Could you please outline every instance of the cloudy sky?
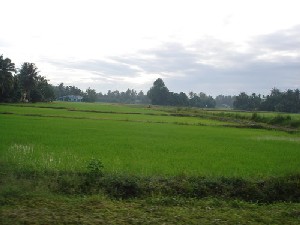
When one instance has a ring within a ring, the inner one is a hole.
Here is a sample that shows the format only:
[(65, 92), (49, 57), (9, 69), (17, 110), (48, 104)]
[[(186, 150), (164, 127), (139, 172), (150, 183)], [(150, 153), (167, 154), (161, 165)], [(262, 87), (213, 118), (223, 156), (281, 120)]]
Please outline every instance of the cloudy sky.
[(284, 90), (300, 88), (300, 0), (156, 0), (25, 0), (13, 0), (5, 1), (0, 0), (1, 8), (0, 54), (11, 59), (19, 67), (24, 62), (36, 63), (41, 75), (46, 76), (54, 86), (62, 82), (66, 85), (74, 85), (84, 90), (89, 87), (105, 93), (109, 90), (118, 90), (123, 91), (130, 88), (147, 91), (157, 77), (162, 77), (170, 91), (179, 92), (203, 92), (215, 96), (219, 94), (238, 94), (242, 91), (266, 94), (274, 87)]

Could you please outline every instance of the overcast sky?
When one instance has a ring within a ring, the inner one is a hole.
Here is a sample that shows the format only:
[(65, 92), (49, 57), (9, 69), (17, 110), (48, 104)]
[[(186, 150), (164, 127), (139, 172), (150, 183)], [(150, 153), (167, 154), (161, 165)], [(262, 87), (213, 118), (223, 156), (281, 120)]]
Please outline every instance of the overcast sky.
[(11, 59), (19, 68), (23, 62), (34, 62), (39, 69), (40, 74), (46, 76), (52, 84), (56, 85), (62, 82), (66, 85), (74, 85), (84, 90), (89, 87), (105, 93), (109, 90), (118, 90), (123, 91), (130, 88), (147, 92), (156, 78), (161, 77), (171, 92), (203, 92), (215, 96), (219, 94), (233, 95), (245, 90), (249, 95), (253, 92), (267, 94), (274, 86), (282, 90), (300, 88), (300, 0), (177, 0), (65, 0), (8, 0), (0, 0), (1, 9), (0, 54)]

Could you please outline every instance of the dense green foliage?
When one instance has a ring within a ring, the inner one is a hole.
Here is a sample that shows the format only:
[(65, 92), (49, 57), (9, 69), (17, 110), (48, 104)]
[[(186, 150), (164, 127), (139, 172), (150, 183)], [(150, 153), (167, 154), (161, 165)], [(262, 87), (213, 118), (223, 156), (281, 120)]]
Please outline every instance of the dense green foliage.
[(264, 111), (268, 111), (287, 112), (296, 113), (300, 112), (300, 93), (299, 89), (293, 90), (288, 90), (285, 92), (281, 92), (275, 88), (271, 91), (271, 94), (266, 96), (262, 98), (260, 94), (258, 95), (254, 93), (249, 96), (244, 92), (241, 93), (237, 96), (228, 96), (218, 95), (215, 99), (211, 96), (207, 96), (205, 93), (201, 92), (199, 94), (192, 92), (189, 93), (189, 98), (184, 92), (176, 93), (170, 92), (161, 78), (158, 78), (148, 92), (147, 95), (151, 101), (152, 104), (159, 105), (182, 106), (186, 106), (204, 108), (214, 108), (217, 106), (223, 108), (234, 107), (235, 109), (244, 110), (257, 111), (259, 110)]
[(15, 85), (16, 81), (15, 77), (11, 74), (15, 72), (15, 65), (13, 64), (9, 58), (3, 58), (3, 55), (0, 55), (0, 102), (3, 102), (8, 101), (13, 98), (14, 93), (15, 89)]
[(39, 75), (38, 70), (35, 64), (26, 62), (22, 64), (21, 69), (15, 74), (16, 71), (15, 66), (10, 59), (6, 58), (4, 59), (2, 54), (0, 57), (0, 63), (1, 67), (0, 74), (0, 102), (41, 102), (45, 101), (45, 102), (54, 100), (54, 94), (52, 86), (48, 82), (45, 77)]
[(102, 172), (103, 164), (99, 160), (93, 159), (87, 162), (87, 172), (42, 170), (31, 170), (30, 168), (19, 170), (15, 168), (11, 168), (11, 165), (3, 164), (1, 168), (2, 174), (0, 174), (1, 180), (20, 180), (24, 183), (32, 185), (40, 183), (45, 191), (58, 194), (77, 195), (93, 195), (103, 193), (112, 198), (120, 199), (137, 198), (143, 198), (162, 195), (162, 196), (175, 197), (195, 198), (199, 199), (204, 198), (211, 197), (227, 199), (237, 199), (250, 202), (271, 203), (280, 201), (295, 202), (300, 202), (300, 175), (292, 175), (281, 177), (275, 177), (256, 179), (250, 179), (230, 177), (214, 177), (192, 176), (183, 175), (171, 176), (154, 175), (150, 176), (139, 176), (131, 174), (112, 173)]
[(58, 99), (61, 97), (69, 95), (83, 95), (83, 91), (78, 88), (74, 86), (65, 86), (63, 85), (65, 84), (61, 83), (57, 86), (52, 87), (54, 88), (55, 98)]
[(152, 104), (159, 105), (167, 105), (169, 100), (169, 91), (167, 87), (165, 85), (162, 79), (160, 78), (159, 78), (153, 83), (153, 87), (151, 87), (147, 94), (147, 95), (151, 100)]
[(216, 104), (216, 103), (212, 96), (208, 96), (204, 93), (201, 92), (199, 95), (197, 93), (189, 92), (190, 98), (184, 93), (183, 92), (177, 93), (170, 92), (166, 86), (161, 78), (158, 78), (153, 84), (153, 85), (148, 92), (147, 95), (151, 101), (152, 104), (159, 105), (183, 106), (199, 107), (204, 108), (214, 108)]
[(233, 104), (236, 109), (247, 110), (251, 110), (274, 111), (281, 112), (300, 113), (300, 93), (299, 89), (293, 90), (289, 90), (282, 92), (275, 88), (271, 92), (271, 94), (266, 96), (262, 98), (261, 95), (257, 95), (254, 93), (249, 96), (243, 92), (238, 96), (236, 96), (236, 99)]
[(62, 83), (57, 86), (53, 86), (56, 99), (65, 100), (63, 101), (68, 101), (68, 99), (63, 97), (73, 95), (78, 96), (83, 96), (83, 97), (82, 101), (87, 102), (105, 102), (116, 103), (137, 104), (135, 103), (144, 104), (148, 104), (149, 100), (147, 96), (141, 91), (138, 93), (133, 89), (128, 89), (124, 92), (121, 92), (117, 90), (113, 91), (109, 90), (105, 95), (101, 92), (97, 93), (94, 89), (89, 88), (84, 92), (78, 88), (74, 86), (66, 86)]
[(192, 107), (209, 108), (215, 108), (216, 104), (216, 102), (213, 98), (212, 96), (207, 96), (205, 93), (201, 92), (197, 95), (196, 93), (190, 92), (189, 95), (190, 95), (189, 104)]

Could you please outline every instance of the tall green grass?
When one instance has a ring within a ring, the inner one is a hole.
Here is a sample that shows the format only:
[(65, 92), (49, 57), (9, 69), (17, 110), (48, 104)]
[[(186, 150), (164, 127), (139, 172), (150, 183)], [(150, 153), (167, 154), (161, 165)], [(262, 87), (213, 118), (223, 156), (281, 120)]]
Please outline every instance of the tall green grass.
[(19, 167), (27, 168), (61, 170), (68, 171), (84, 171), (87, 163), (91, 158), (99, 158), (103, 162), (105, 170), (109, 172), (142, 175), (174, 175), (183, 174), (187, 175), (251, 177), (278, 176), (300, 172), (300, 166), (299, 162), (300, 154), (299, 149), (300, 145), (299, 136), (276, 131), (203, 126), (181, 126), (174, 124), (139, 123), (127, 121), (72, 119), (22, 116), (6, 114), (0, 116), (0, 139), (1, 163), (14, 164)]

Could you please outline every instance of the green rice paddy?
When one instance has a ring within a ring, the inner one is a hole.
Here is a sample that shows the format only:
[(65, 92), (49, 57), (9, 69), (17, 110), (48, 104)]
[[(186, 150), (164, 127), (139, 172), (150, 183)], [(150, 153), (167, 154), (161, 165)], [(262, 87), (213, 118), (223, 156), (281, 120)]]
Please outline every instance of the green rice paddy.
[(181, 175), (218, 176), (252, 178), (296, 174), (300, 172), (300, 137), (299, 133), (290, 134), (283, 131), (229, 127), (235, 122), (226, 122), (205, 118), (186, 116), (175, 116), (159, 108), (150, 108), (146, 106), (105, 104), (65, 103), (58, 102), (49, 104), (0, 105), (0, 162), (20, 168), (28, 168), (40, 170), (84, 171), (88, 162), (93, 158), (100, 159), (104, 166), (104, 170), (108, 172), (146, 176), (153, 175), (164, 175), (168, 176)]

